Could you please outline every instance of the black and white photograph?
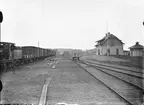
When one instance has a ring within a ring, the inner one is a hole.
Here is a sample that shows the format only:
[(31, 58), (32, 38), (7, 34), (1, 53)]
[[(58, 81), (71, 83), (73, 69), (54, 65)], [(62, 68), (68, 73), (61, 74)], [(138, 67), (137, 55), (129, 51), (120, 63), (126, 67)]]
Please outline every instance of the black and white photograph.
[(0, 105), (144, 105), (144, 0), (0, 0)]

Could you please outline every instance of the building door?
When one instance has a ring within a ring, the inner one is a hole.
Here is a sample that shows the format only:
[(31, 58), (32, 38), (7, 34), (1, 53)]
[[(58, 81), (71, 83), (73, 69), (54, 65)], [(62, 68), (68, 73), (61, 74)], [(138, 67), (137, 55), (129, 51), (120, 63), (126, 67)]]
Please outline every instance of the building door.
[(110, 53), (110, 49), (107, 49), (107, 54), (109, 57)]
[(100, 55), (100, 49), (98, 49), (98, 55)]
[(116, 49), (116, 55), (119, 55), (119, 49)]

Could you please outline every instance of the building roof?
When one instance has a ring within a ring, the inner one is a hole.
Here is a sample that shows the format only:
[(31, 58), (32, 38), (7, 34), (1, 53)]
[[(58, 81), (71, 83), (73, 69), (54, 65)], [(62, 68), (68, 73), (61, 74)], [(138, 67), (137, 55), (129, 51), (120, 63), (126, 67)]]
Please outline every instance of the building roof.
[(136, 42), (136, 44), (128, 48), (131, 49), (144, 49), (144, 46), (140, 45), (139, 42)]
[(128, 50), (124, 50), (123, 52), (130, 52)]
[(98, 44), (94, 46), (101, 45), (108, 39), (113, 38), (118, 39), (123, 45), (124, 43), (114, 35), (109, 32), (105, 34), (107, 35), (100, 40), (96, 41), (97, 43), (98, 41)]
[(0, 42), (0, 44), (14, 44), (16, 43), (6, 42)]
[(23, 48), (37, 48), (34, 46), (20, 46)]

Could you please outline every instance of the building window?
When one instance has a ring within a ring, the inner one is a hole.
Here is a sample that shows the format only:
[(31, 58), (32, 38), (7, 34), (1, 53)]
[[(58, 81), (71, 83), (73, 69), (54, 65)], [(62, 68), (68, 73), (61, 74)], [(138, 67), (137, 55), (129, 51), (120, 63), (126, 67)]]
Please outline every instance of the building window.
[(100, 55), (100, 49), (98, 49), (98, 55)]
[(119, 49), (116, 49), (116, 55), (119, 55)]

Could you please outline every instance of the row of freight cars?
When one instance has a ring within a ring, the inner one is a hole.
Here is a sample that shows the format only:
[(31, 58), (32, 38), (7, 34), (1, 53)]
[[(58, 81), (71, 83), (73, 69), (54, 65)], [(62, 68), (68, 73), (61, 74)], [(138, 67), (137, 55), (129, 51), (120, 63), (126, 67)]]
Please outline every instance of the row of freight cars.
[(15, 66), (32, 62), (39, 60), (41, 60), (51, 56), (55, 56), (55, 52), (56, 54), (55, 50), (47, 49), (42, 48), (33, 46), (15, 46), (15, 44), (13, 43), (4, 42), (0, 42), (0, 67), (1, 73), (3, 69), (9, 68)]

